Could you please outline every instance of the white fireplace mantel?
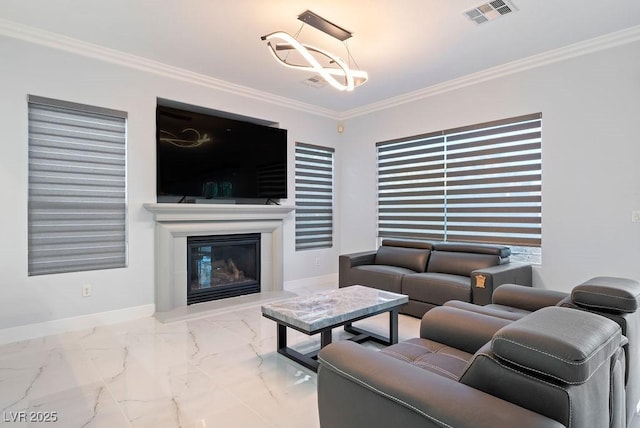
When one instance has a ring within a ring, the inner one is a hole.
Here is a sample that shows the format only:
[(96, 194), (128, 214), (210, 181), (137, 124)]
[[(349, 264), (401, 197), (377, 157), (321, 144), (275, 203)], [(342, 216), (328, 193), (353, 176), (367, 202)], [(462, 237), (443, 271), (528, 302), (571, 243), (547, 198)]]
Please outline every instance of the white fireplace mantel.
[(152, 213), (155, 221), (155, 297), (156, 311), (164, 312), (187, 306), (187, 237), (194, 236), (252, 233), (261, 233), (261, 292), (283, 291), (283, 224), (288, 215), (294, 210), (296, 206), (270, 205), (199, 204), (146, 203), (143, 207)]
[(291, 211), (295, 210), (295, 206), (273, 205), (210, 204), (145, 203), (144, 208), (153, 213), (155, 222), (182, 221), (225, 221), (270, 220), (284, 220)]

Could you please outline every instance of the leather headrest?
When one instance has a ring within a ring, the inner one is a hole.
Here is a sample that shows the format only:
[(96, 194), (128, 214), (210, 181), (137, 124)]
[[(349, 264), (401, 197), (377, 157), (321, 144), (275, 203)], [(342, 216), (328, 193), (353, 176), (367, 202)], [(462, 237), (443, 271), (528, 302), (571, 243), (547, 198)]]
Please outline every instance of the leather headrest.
[(511, 256), (511, 251), (509, 247), (496, 245), (464, 243), (456, 243), (447, 242), (443, 243), (438, 243), (434, 245), (434, 250), (439, 251), (460, 252), (481, 254), (496, 255), (501, 258), (505, 258)]
[(634, 280), (622, 278), (608, 277), (595, 277), (577, 286), (572, 290), (571, 297), (573, 301), (576, 305), (590, 309), (601, 309), (618, 312), (633, 313), (640, 307), (640, 283)]
[(547, 307), (532, 313), (500, 329), (494, 336), (491, 344), (493, 352), (497, 357), (516, 365), (560, 380), (568, 384), (578, 384), (587, 381), (602, 364), (607, 362), (613, 353), (621, 346), (622, 340), (621, 330), (618, 324), (604, 317), (584, 311), (559, 307)]
[(423, 249), (430, 250), (433, 248), (433, 244), (431, 242), (414, 240), (389, 239), (384, 239), (382, 242), (382, 246), (400, 247), (411, 248)]

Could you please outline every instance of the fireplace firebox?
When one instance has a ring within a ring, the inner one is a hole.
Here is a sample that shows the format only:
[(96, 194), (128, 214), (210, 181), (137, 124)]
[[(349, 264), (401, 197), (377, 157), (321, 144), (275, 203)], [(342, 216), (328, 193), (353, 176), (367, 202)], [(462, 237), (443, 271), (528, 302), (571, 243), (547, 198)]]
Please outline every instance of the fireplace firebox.
[(214, 300), (260, 292), (260, 233), (253, 234), (216, 235), (208, 236), (195, 236), (187, 238), (187, 305)]

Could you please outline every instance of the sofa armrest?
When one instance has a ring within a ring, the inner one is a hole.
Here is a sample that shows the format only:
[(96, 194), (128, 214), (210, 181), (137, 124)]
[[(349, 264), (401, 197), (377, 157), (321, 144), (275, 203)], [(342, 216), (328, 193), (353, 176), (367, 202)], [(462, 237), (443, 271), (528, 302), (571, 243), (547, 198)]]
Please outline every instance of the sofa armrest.
[(486, 428), (522, 426), (533, 427), (562, 427), (558, 422), (460, 383), (349, 341), (340, 341), (323, 348), (319, 355), (318, 388), (318, 401), (320, 425), (325, 428), (364, 428), (389, 426), (416, 427), (441, 427), (446, 426), (463, 428), (467, 427)]
[(374, 264), (377, 250), (368, 251), (348, 254), (340, 255), (339, 258), (339, 287), (344, 287), (354, 285), (350, 278), (350, 268), (360, 265)]
[(513, 321), (449, 306), (438, 306), (425, 313), (421, 321), (420, 330), (420, 337), (436, 342), (473, 354), (493, 338), (494, 334), (504, 326), (508, 325)]
[(508, 263), (472, 271), (471, 276), (472, 303), (479, 305), (485, 305), (492, 302), (492, 295), (495, 289), (500, 285), (508, 283), (532, 287), (532, 269), (530, 264), (520, 263)]
[(496, 288), (492, 297), (492, 303), (521, 309), (533, 312), (544, 307), (555, 306), (562, 300), (568, 296), (568, 293), (558, 291), (527, 287), (513, 284), (503, 284)]

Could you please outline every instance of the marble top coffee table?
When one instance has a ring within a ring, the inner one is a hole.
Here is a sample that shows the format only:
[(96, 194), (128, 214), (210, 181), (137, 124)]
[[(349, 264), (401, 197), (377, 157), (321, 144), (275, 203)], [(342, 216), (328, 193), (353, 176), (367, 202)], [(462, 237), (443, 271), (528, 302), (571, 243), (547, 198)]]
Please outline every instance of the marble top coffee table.
[[(408, 296), (379, 290), (359, 285), (354, 285), (345, 288), (296, 297), (268, 304), (262, 306), (262, 315), (277, 323), (277, 349), (279, 353), (314, 371), (318, 369), (317, 355), (319, 350), (310, 353), (304, 354), (287, 347), (286, 328), (292, 328), (308, 335), (321, 334), (321, 349), (332, 341), (332, 329), (343, 325), (345, 330), (355, 335), (350, 340), (360, 343), (368, 340), (372, 340), (385, 345), (398, 343), (398, 311), (401, 306), (408, 302)], [(389, 333), (388, 338), (351, 326), (353, 322), (384, 312), (390, 312)]]

